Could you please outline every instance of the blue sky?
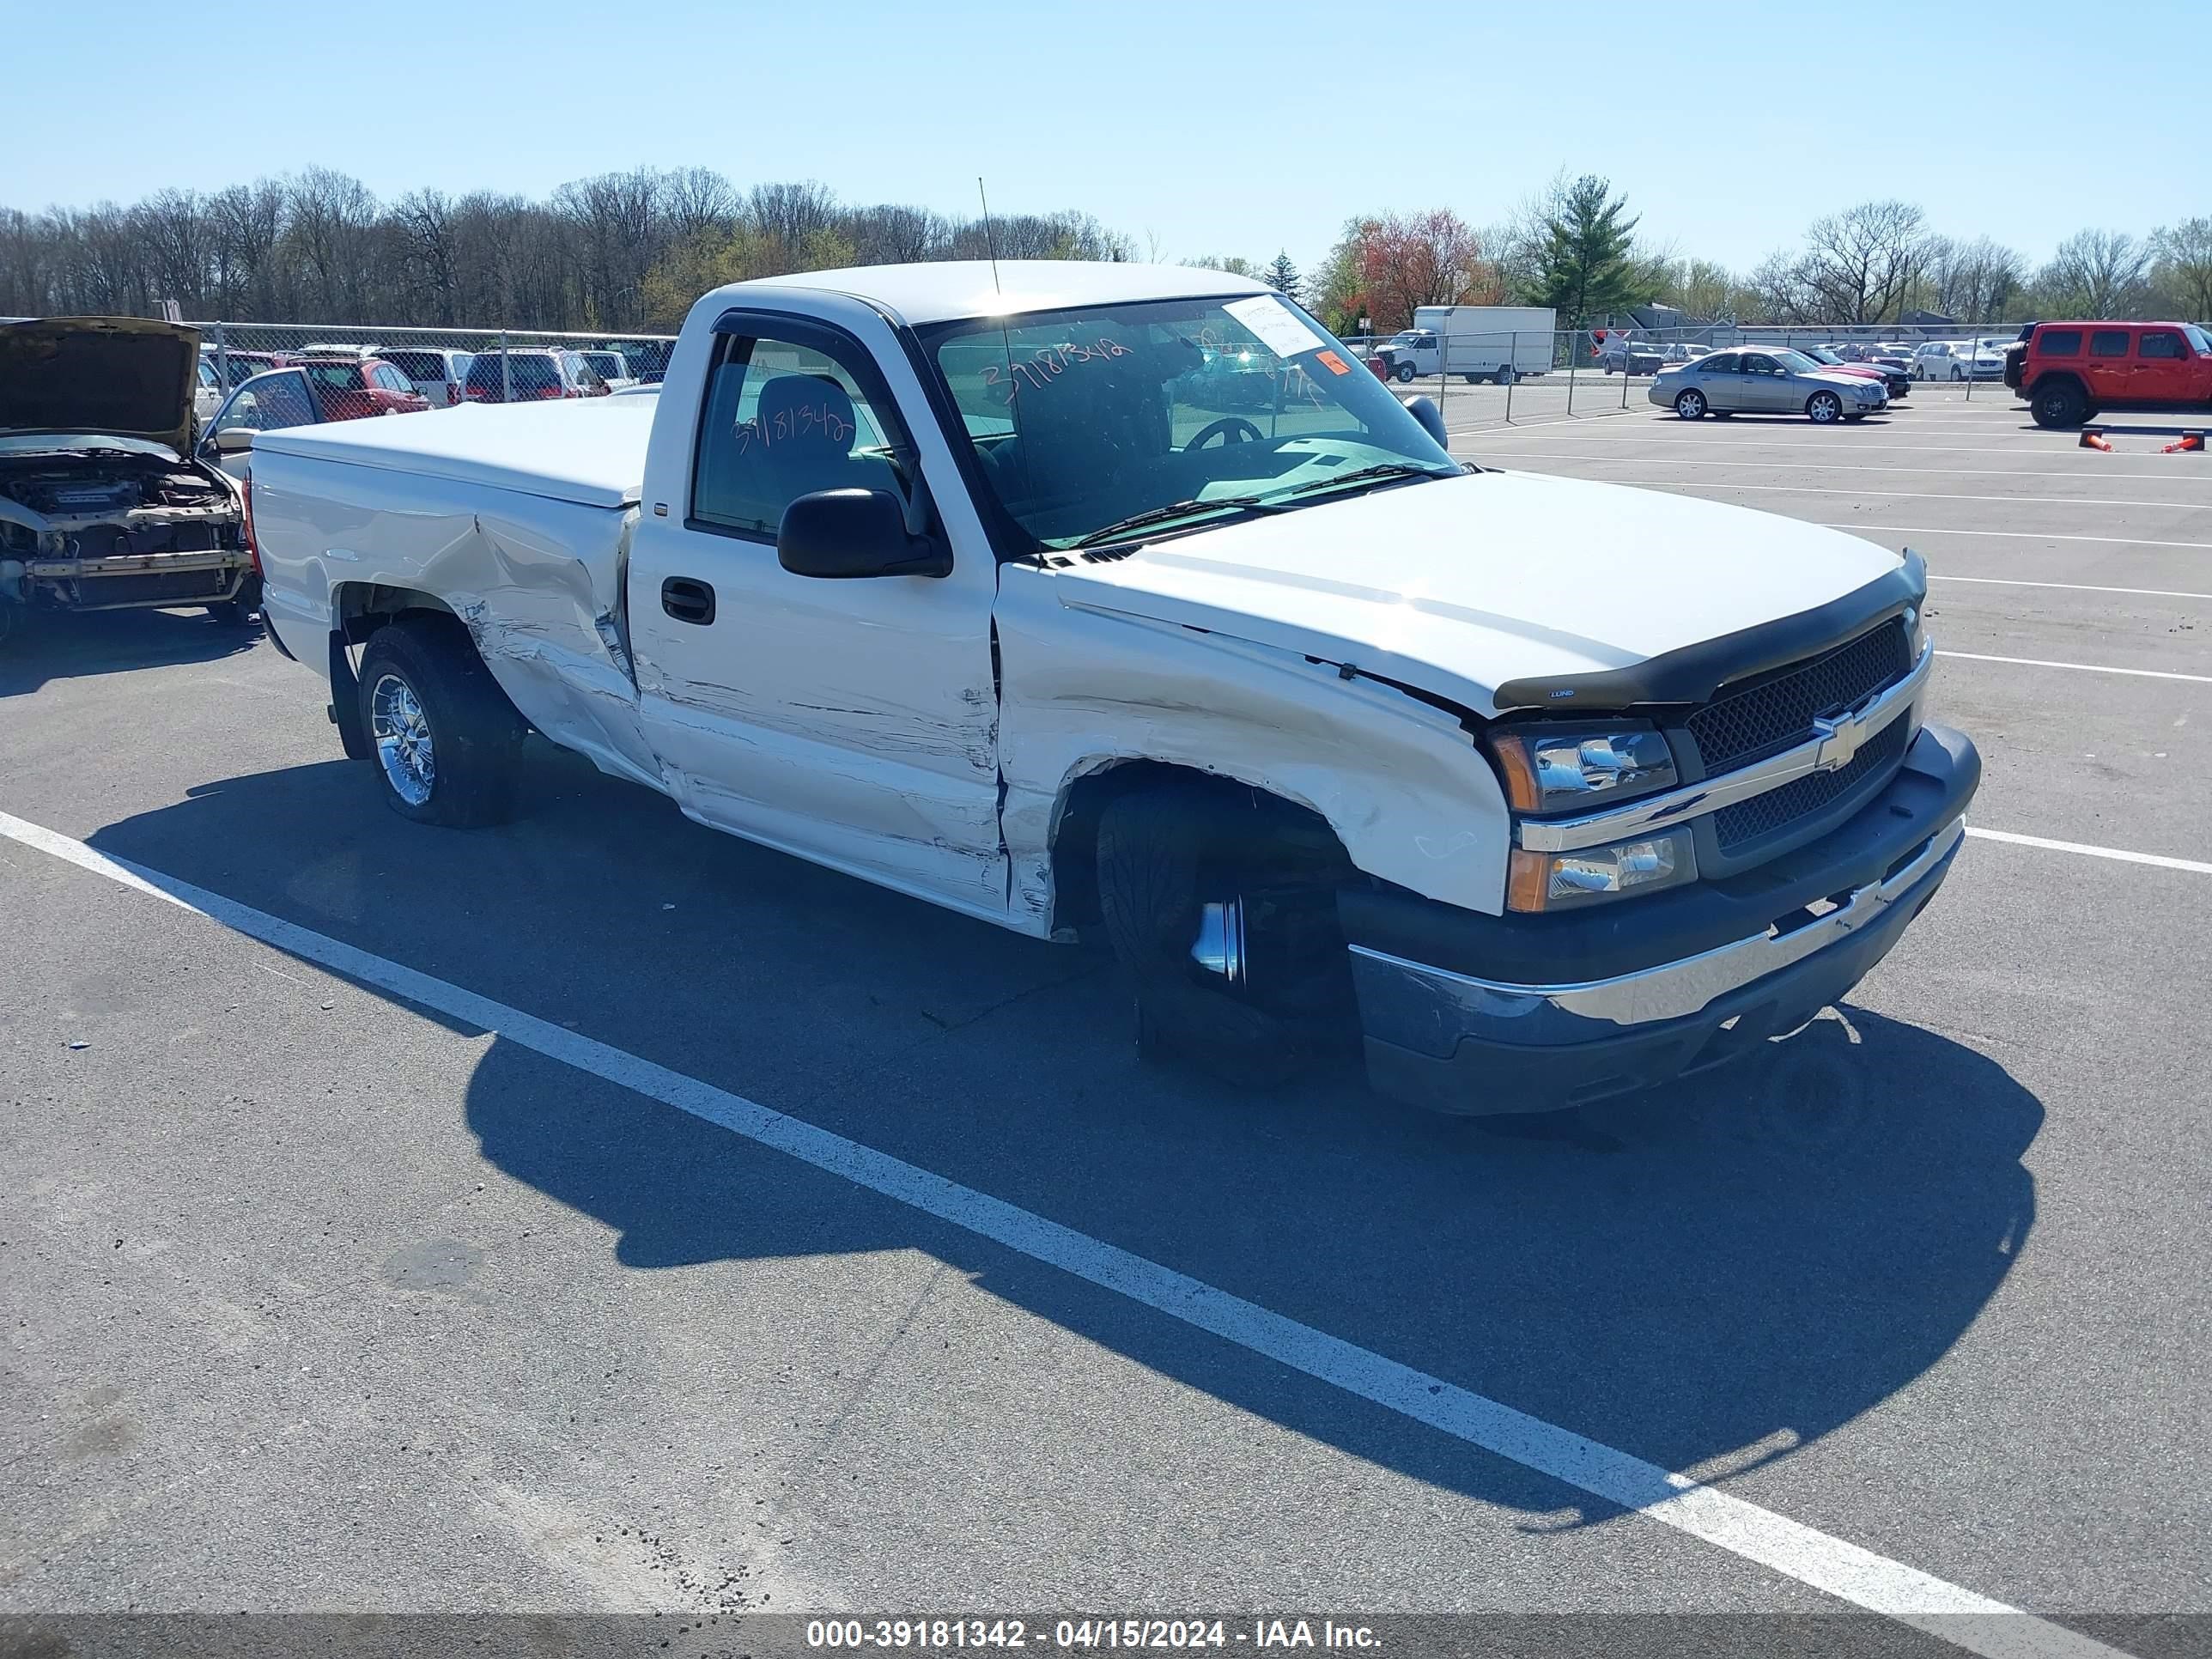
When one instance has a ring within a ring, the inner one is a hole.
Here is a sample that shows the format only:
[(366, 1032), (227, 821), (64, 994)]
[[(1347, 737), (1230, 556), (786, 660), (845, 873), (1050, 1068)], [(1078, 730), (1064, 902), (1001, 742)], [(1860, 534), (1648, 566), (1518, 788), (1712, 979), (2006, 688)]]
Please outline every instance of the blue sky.
[[(1112, 4), (708, 3), (476, 0), (207, 11), (132, 1), (33, 12), (28, 0), (1, 0), (11, 58), (0, 204), (29, 209), (223, 184), (319, 163), (353, 173), (385, 196), (421, 185), (542, 193), (568, 179), (641, 164), (714, 166), (737, 181), (817, 178), (849, 201), (901, 200), (966, 213), (981, 172), (1000, 210), (1084, 207), (1170, 259), (1221, 252), (1316, 262), (1346, 216), (1364, 210), (1448, 207), (1483, 225), (1563, 168), (1609, 175), (1656, 241), (1746, 267), (1824, 212), (1888, 194), (1920, 202), (1936, 229), (2007, 240), (2036, 260), (2084, 225), (2131, 231), (2212, 210), (2212, 194), (2185, 119), (2202, 100), (2203, 7), (2135, 0), (2117, 12), (2071, 4), (1623, 5), (1455, 7), (1462, 18), (1393, 24), (1388, 8), (1279, 0), (1223, 7), (1117, 0)], [(2126, 110), (2049, 120), (2027, 100), (2048, 89), (2130, 99)], [(115, 65), (116, 46), (134, 34), (176, 43), (174, 64)], [(2109, 36), (2108, 76), (2050, 76)]]

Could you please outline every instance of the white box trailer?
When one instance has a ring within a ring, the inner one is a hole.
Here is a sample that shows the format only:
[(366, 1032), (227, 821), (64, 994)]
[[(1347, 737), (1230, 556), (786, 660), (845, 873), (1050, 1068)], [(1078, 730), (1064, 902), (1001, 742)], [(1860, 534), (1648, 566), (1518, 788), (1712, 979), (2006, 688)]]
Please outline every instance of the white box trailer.
[(1471, 383), (1487, 380), (1500, 384), (1549, 372), (1553, 366), (1556, 313), (1549, 307), (1462, 306), (1416, 307), (1413, 325), (1380, 346), (1391, 377), (1403, 381), (1442, 372), (1460, 376)]

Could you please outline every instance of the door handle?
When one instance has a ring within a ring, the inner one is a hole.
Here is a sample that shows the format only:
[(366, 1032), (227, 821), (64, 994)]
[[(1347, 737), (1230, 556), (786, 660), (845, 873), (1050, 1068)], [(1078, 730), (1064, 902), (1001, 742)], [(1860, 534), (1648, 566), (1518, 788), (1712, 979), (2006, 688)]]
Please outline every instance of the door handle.
[(714, 589), (708, 583), (690, 578), (673, 577), (663, 580), (660, 592), (663, 611), (674, 620), (702, 626), (713, 623), (716, 609)]

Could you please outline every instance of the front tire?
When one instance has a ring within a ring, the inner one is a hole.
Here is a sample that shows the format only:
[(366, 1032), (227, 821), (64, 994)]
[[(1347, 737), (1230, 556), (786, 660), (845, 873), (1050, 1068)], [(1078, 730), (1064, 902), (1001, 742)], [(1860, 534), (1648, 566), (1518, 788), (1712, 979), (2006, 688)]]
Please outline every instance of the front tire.
[(525, 724), (483, 665), (465, 630), (453, 618), (420, 615), (404, 617), (376, 631), (364, 650), (358, 678), (362, 721), (387, 806), (412, 822), (473, 829), (504, 821), (512, 812)]
[(1100, 910), (1115, 955), (1134, 992), (1139, 1050), (1146, 1059), (1175, 1055), (1238, 1087), (1280, 1085), (1316, 1060), (1350, 1050), (1357, 1036), (1346, 952), (1335, 916), (1335, 890), (1349, 872), (1340, 848), (1325, 828), (1240, 786), (1176, 778), (1139, 788), (1109, 803), (1099, 820), (1097, 866)]
[(1805, 407), (1805, 412), (1808, 419), (1817, 424), (1832, 423), (1841, 419), (1844, 413), (1842, 402), (1838, 394), (1827, 391), (1819, 391), (1809, 396)]
[(1694, 389), (1685, 389), (1674, 400), (1674, 408), (1680, 417), (1692, 421), (1702, 419), (1708, 411), (1709, 405), (1704, 394)]
[(1409, 384), (1417, 377), (1414, 367), (1410, 363), (1405, 363), (1398, 366), (1395, 372), (1395, 378), (1400, 384)]

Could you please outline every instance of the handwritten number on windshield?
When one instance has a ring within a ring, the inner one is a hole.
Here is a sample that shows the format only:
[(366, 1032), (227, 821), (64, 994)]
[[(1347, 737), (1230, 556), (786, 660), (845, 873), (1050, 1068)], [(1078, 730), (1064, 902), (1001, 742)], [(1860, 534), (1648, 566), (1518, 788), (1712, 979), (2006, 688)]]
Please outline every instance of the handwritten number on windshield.
[(1103, 337), (1087, 343), (1072, 342), (1041, 349), (1025, 358), (1013, 361), (1006, 373), (997, 365), (983, 365), (981, 387), (1001, 405), (1011, 406), (1023, 385), (1036, 391), (1049, 385), (1078, 364), (1107, 361), (1133, 355), (1132, 348)]

